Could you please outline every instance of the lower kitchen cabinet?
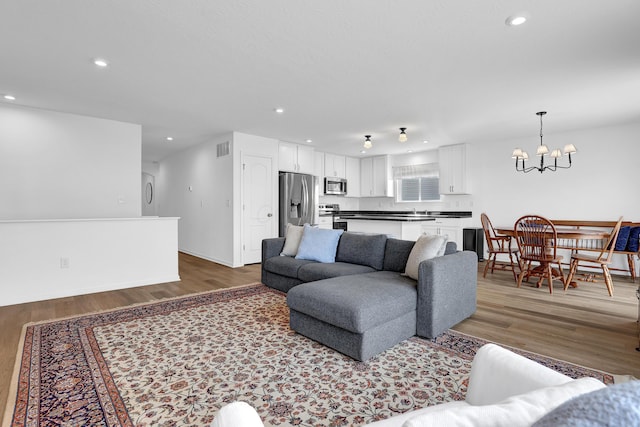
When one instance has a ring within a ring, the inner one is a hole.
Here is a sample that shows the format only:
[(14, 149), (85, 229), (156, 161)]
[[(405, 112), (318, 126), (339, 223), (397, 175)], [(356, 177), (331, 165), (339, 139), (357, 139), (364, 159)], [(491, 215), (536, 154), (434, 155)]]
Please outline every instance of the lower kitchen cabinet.
[(331, 216), (320, 216), (318, 219), (318, 227), (322, 229), (333, 229), (333, 217)]
[(422, 232), (432, 235), (445, 235), (448, 237), (448, 241), (452, 241), (456, 242), (458, 251), (463, 249), (463, 228), (468, 227), (471, 223), (471, 218), (439, 218), (434, 221), (422, 223)]
[(347, 222), (347, 227), (348, 231), (353, 232), (384, 234), (397, 239), (410, 240), (416, 240), (422, 232), (422, 222), (416, 221), (394, 221), (372, 220), (352, 220), (350, 218)]

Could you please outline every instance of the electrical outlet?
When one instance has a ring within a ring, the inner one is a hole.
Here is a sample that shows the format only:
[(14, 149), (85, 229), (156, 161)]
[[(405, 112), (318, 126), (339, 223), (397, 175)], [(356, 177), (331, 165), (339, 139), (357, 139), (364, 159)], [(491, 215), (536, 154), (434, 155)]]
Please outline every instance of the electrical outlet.
[(60, 268), (63, 269), (68, 269), (69, 267), (69, 258), (65, 257), (61, 257), (60, 260)]

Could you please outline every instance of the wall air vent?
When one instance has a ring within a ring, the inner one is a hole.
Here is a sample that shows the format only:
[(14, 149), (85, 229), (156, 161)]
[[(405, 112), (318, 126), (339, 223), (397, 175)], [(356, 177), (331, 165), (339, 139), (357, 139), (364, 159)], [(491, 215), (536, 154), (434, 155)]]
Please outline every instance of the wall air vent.
[(221, 143), (217, 144), (217, 158), (221, 157), (226, 156), (230, 154), (230, 141), (228, 141)]

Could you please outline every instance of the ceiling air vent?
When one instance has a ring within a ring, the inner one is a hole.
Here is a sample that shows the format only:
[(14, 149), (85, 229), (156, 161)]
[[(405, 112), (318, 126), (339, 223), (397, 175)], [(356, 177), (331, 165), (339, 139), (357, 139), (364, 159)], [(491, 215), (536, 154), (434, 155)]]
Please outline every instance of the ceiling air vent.
[(231, 142), (227, 141), (226, 142), (217, 144), (217, 158), (221, 157), (226, 156), (230, 154), (230, 143)]

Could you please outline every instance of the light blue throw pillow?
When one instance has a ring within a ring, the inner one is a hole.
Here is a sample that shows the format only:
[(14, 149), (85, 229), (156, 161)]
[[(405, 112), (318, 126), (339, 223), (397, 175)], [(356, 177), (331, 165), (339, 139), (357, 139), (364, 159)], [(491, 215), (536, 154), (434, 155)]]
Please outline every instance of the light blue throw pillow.
[(343, 230), (323, 229), (312, 227), (305, 223), (297, 254), (294, 258), (299, 259), (311, 260), (326, 263), (330, 263), (335, 262), (335, 259), (338, 243)]

